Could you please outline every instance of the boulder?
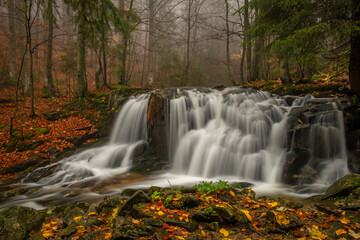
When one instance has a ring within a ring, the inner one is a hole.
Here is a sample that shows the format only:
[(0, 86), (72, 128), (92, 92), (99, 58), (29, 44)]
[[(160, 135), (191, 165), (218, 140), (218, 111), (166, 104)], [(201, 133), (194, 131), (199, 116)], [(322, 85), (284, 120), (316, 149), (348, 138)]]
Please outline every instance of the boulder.
[(1, 212), (0, 213), (0, 240), (19, 239), (25, 239), (29, 238), (29, 232), (32, 230), (40, 230), (45, 219), (45, 214), (36, 210), (26, 207), (17, 206), (13, 206)]
[(211, 206), (215, 212), (219, 215), (221, 219), (228, 223), (234, 223), (238, 221), (239, 221), (240, 217), (229, 205), (221, 204), (213, 204)]
[(132, 239), (137, 239), (141, 237), (145, 237), (154, 235), (155, 231), (156, 230), (152, 227), (145, 225), (128, 225), (123, 227), (114, 229), (112, 234), (112, 238), (113, 240)]
[(351, 191), (360, 187), (360, 174), (348, 174), (342, 178), (338, 179), (335, 183), (330, 186), (325, 193), (322, 198), (322, 200), (338, 196), (348, 196), (351, 192)]
[(183, 197), (179, 200), (182, 205), (183, 208), (194, 208), (200, 205), (201, 204), (201, 200), (198, 197), (189, 195), (190, 196), (185, 196)]
[(220, 222), (220, 218), (218, 214), (216, 213), (209, 213), (205, 211), (199, 211), (192, 214), (192, 218), (196, 220), (196, 221), (203, 222), (209, 222), (207, 223), (216, 222)]
[(148, 203), (152, 201), (150, 199), (143, 191), (139, 190), (129, 198), (126, 202), (120, 209), (118, 213), (119, 216), (126, 216), (127, 214), (131, 214), (131, 213), (134, 209), (133, 210), (133, 205), (136, 205), (140, 203)]
[(43, 114), (46, 120), (50, 121), (54, 121), (64, 118), (68, 117), (69, 116), (62, 111), (53, 111), (44, 113)]
[(98, 213), (111, 214), (115, 208), (120, 208), (123, 204), (120, 202), (124, 200), (124, 198), (120, 197), (111, 197), (107, 196), (103, 199), (105, 200), (99, 204), (96, 208), (96, 210)]

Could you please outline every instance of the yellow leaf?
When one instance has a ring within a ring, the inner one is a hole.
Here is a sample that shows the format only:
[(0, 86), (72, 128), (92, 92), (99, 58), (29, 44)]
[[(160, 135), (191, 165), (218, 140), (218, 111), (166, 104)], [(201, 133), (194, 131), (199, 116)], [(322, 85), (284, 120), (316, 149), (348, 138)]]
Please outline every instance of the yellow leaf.
[(174, 236), (177, 238), (181, 240), (185, 240), (184, 237), (180, 236)]
[(95, 212), (91, 212), (87, 215), (90, 216), (96, 215), (96, 213)]
[(233, 191), (231, 191), (229, 192), (231, 196), (235, 197), (235, 195)]
[(288, 225), (290, 222), (287, 215), (285, 213), (272, 211), (274, 213), (276, 221), (281, 225)]
[(141, 221), (136, 219), (132, 219), (132, 223), (138, 225), (142, 222)]
[(161, 216), (164, 215), (165, 215), (165, 213), (161, 211), (160, 212), (159, 210), (157, 214)]
[(249, 212), (248, 210), (241, 210), (246, 216), (251, 223), (253, 221), (252, 217)]
[(43, 237), (47, 239), (47, 238), (54, 237), (54, 233), (46, 231), (47, 232), (44, 232), (42, 233)]
[(206, 233), (202, 230), (201, 233), (201, 235), (204, 239), (206, 237)]
[(312, 225), (312, 227), (316, 230), (318, 230), (320, 228), (316, 225)]
[(222, 238), (222, 240), (231, 240), (233, 239), (227, 238)]
[(80, 221), (81, 218), (82, 220), (82, 216), (76, 216), (78, 217), (74, 217), (74, 219), (76, 222)]
[(350, 223), (350, 220), (348, 218), (342, 217), (344, 218), (340, 218), (339, 221), (344, 224), (346, 224)]
[(344, 234), (346, 234), (347, 233), (345, 229), (339, 229), (336, 231), (336, 235), (339, 235), (337, 236)]
[(113, 209), (113, 215), (117, 215), (119, 209), (118, 208), (114, 208), (116, 209)]
[(221, 233), (226, 237), (230, 234), (229, 233), (226, 229), (222, 228), (218, 231)]
[(105, 239), (109, 239), (112, 238), (112, 233), (111, 232), (107, 232), (105, 235)]
[(271, 208), (274, 207), (278, 206), (278, 203), (276, 202), (271, 202), (273, 203), (268, 203), (268, 204)]

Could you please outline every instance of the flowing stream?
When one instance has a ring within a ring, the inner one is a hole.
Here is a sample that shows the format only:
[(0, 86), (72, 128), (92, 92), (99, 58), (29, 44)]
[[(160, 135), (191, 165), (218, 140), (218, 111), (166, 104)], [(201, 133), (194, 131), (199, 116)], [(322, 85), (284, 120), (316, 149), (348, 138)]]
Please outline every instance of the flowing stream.
[[(314, 170), (317, 180), (310, 185), (327, 186), (348, 172), (343, 119), (341, 109), (333, 102), (325, 102), (329, 109), (309, 117), (309, 122), (299, 127), (307, 127), (308, 131), (302, 138), (302, 142), (298, 142), (299, 130), (294, 128), (292, 141), (288, 136), (292, 118), (291, 111), (300, 110), (314, 99), (310, 97), (297, 98), (289, 104), (286, 99), (269, 93), (238, 88), (230, 88), (222, 91), (210, 90), (205, 91), (178, 89), (168, 101), (169, 105), (168, 124), (169, 161), (170, 169), (146, 176), (129, 173), (134, 155), (141, 154), (147, 144), (147, 126), (146, 119), (150, 94), (130, 98), (124, 105), (118, 115), (108, 143), (104, 146), (83, 151), (44, 168), (57, 167), (53, 174), (36, 182), (21, 185), (25, 188), (33, 188), (28, 193), (0, 204), (0, 208), (12, 205), (24, 205), (42, 209), (45, 205), (53, 205), (83, 200), (98, 201), (105, 195), (119, 194), (123, 188), (130, 187), (140, 188), (150, 186), (189, 185), (205, 180), (215, 181), (219, 179), (235, 182), (250, 182), (254, 184), (254, 189), (267, 194), (272, 193), (289, 192), (289, 187), (282, 184), (288, 156), (303, 144), (309, 153), (309, 159), (301, 163), (303, 168)], [(304, 184), (308, 182), (298, 182)]]

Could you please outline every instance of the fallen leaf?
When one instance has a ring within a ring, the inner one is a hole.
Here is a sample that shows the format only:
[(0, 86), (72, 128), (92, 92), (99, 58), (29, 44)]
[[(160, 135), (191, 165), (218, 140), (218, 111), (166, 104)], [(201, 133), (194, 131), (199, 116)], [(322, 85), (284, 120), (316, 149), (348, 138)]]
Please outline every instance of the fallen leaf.
[(246, 215), (247, 219), (251, 222), (253, 221), (253, 219), (248, 210), (243, 210), (245, 209), (241, 210), (241, 212), (242, 212)]
[(356, 233), (352, 230), (349, 230), (349, 235), (351, 236), (355, 239), (360, 239), (360, 233)]
[(112, 233), (111, 232), (107, 232), (105, 235), (105, 239), (111, 239), (112, 237)]
[(218, 231), (221, 233), (226, 237), (229, 236), (229, 233), (226, 229), (222, 228)]
[(337, 236), (344, 234), (346, 234), (347, 233), (345, 229), (339, 229), (336, 231), (336, 235), (339, 235)]
[(290, 222), (289, 218), (288, 220), (289, 217), (284, 213), (280, 212), (272, 211), (274, 213), (275, 217), (277, 223), (281, 225), (288, 225)]
[(185, 240), (185, 238), (181, 236), (174, 236), (177, 238), (181, 240)]
[(348, 218), (342, 217), (344, 218), (340, 218), (339, 221), (344, 224), (346, 224), (350, 223), (350, 220)]

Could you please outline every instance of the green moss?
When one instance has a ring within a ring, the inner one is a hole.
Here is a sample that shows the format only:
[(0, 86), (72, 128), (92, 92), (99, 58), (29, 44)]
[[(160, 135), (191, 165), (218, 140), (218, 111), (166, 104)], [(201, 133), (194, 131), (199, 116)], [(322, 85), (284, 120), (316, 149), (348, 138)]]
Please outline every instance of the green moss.
[(35, 132), (31, 131), (30, 132), (26, 132), (24, 133), (24, 137), (29, 140), (33, 138), (35, 136)]
[(41, 128), (37, 129), (38, 132), (42, 134), (46, 134), (50, 132), (49, 131), (47, 128)]
[(10, 126), (4, 125), (0, 125), (0, 130), (6, 130), (10, 129)]

